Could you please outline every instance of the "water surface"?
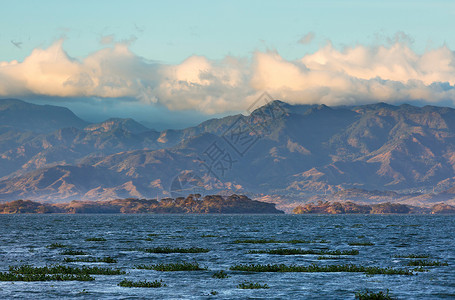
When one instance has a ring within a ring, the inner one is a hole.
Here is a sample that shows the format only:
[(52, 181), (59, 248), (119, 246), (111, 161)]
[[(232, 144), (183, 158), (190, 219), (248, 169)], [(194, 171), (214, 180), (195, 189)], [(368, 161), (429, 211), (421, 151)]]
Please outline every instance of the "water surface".
[[(400, 299), (455, 298), (455, 242), (453, 236), (455, 220), (452, 216), (370, 215), (335, 215), (331, 216), (313, 215), (0, 215), (0, 271), (5, 272), (9, 266), (26, 264), (41, 266), (63, 263), (62, 249), (50, 249), (46, 247), (53, 243), (66, 244), (70, 249), (87, 251), (93, 257), (111, 256), (119, 261), (115, 264), (97, 263), (67, 263), (74, 266), (87, 265), (124, 269), (128, 274), (111, 276), (95, 275), (95, 281), (87, 282), (0, 282), (0, 299), (15, 298), (44, 299), (54, 298), (105, 299), (139, 299), (143, 298), (168, 299), (237, 299), (241, 298), (326, 299), (354, 299), (355, 292), (367, 289), (376, 291), (389, 289), (391, 294)], [(429, 272), (419, 273), (415, 276), (379, 275), (368, 276), (362, 273), (251, 273), (229, 271), (229, 267), (236, 264), (286, 264), (307, 265), (314, 263), (320, 265), (349, 263), (370, 266), (406, 268), (407, 258), (394, 258), (395, 255), (428, 254), (431, 260), (447, 262), (450, 266), (428, 267)], [(361, 254), (334, 260), (318, 260), (316, 255), (292, 255), (247, 254), (248, 250), (273, 249), (279, 248), (343, 250), (358, 249)], [(172, 263), (180, 261), (197, 262), (209, 270), (188, 272), (163, 272), (135, 269), (138, 264)], [(185, 254), (152, 254), (140, 250), (159, 246), (180, 247), (203, 247), (212, 250), (207, 253)], [(135, 281), (162, 279), (168, 286), (159, 288), (124, 288), (116, 285), (125, 278)], [(233, 242), (240, 239), (308, 240), (314, 242), (301, 244), (241, 244)], [(237, 285), (245, 280), (269, 285), (270, 289), (252, 290), (237, 289)], [(231, 277), (224, 279), (212, 279), (212, 273), (224, 269)], [(353, 242), (373, 242), (374, 246), (349, 246)], [(92, 237), (104, 237), (106, 242), (91, 242), (85, 240)], [(209, 296), (211, 291), (219, 292), (216, 296)]]

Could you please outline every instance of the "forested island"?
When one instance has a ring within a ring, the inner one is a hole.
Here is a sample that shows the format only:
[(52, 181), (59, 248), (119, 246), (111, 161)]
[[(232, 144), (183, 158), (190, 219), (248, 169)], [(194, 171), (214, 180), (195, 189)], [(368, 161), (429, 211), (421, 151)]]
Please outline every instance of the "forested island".
[(275, 204), (252, 200), (246, 196), (242, 195), (233, 195), (225, 197), (218, 195), (209, 195), (202, 197), (198, 194), (191, 194), (186, 197), (155, 199), (141, 199), (131, 198), (106, 201), (73, 201), (66, 203), (50, 204), (52, 203), (42, 203), (29, 200), (18, 200), (0, 204), (0, 214), (42, 213), (40, 214), (53, 213), (64, 213), (68, 214), (91, 213), (112, 213), (135, 214), (139, 213), (162, 214), (208, 214), (212, 213), (217, 214), (283, 214), (284, 212), (276, 209)]
[(318, 201), (320, 202), (300, 205), (293, 209), (293, 213), (298, 214), (455, 214), (455, 206), (448, 205), (442, 203), (436, 204), (431, 207), (421, 207), (389, 202), (376, 204), (358, 204), (350, 201), (342, 202)]

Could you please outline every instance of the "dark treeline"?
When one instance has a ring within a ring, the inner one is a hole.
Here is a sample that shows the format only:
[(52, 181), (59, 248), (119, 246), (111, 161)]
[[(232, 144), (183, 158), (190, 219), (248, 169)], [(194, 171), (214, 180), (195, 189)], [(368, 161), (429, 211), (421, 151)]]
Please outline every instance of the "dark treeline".
[(143, 213), (196, 213), (200, 214), (215, 213), (231, 214), (242, 213), (275, 214), (283, 212), (275, 208), (275, 204), (252, 200), (246, 196), (242, 195), (233, 195), (226, 197), (218, 195), (209, 195), (202, 197), (198, 194), (191, 194), (186, 197), (155, 199), (137, 199), (133, 198), (112, 200), (108, 201), (72, 201), (68, 203), (61, 203), (55, 204), (34, 202), (30, 200), (18, 200), (0, 204), (0, 214), (6, 214), (29, 213), (68, 213), (72, 214), (81, 213), (124, 213), (128, 214)]
[(413, 214), (455, 214), (455, 207), (447, 204), (437, 204), (429, 208), (412, 206), (404, 204), (385, 202), (387, 203), (371, 204), (358, 204), (350, 201), (340, 202), (319, 201), (318, 203), (311, 203), (297, 206), (293, 211), (296, 214)]

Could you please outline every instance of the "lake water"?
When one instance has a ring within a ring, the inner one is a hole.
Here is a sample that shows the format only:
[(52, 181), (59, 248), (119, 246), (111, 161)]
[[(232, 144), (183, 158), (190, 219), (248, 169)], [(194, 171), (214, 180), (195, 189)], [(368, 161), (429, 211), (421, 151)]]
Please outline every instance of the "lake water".
[[(143, 298), (166, 299), (230, 299), (253, 298), (284, 299), (354, 299), (355, 292), (367, 289), (377, 291), (389, 289), (391, 294), (399, 299), (455, 298), (455, 218), (450, 216), (372, 215), (335, 215), (331, 216), (309, 215), (0, 215), (0, 271), (7, 272), (9, 266), (27, 264), (38, 266), (63, 263), (62, 249), (51, 249), (46, 246), (56, 242), (67, 245), (70, 249), (87, 251), (93, 257), (111, 256), (119, 261), (115, 264), (99, 263), (65, 263), (77, 266), (86, 265), (125, 269), (127, 274), (114, 276), (94, 275), (96, 281), (82, 282), (73, 281), (59, 282), (0, 282), (0, 299), (18, 298), (37, 299), (61, 298), (98, 299), (139, 299)], [(282, 264), (309, 265), (313, 263), (320, 265), (352, 263), (358, 265), (405, 268), (409, 258), (394, 258), (395, 255), (428, 254), (431, 260), (447, 262), (449, 266), (425, 267), (430, 272), (420, 272), (413, 276), (395, 275), (366, 275), (362, 273), (259, 273), (230, 271), (229, 267), (238, 264)], [(248, 250), (273, 249), (277, 248), (343, 250), (358, 249), (361, 253), (341, 259), (318, 260), (318, 255), (293, 255), (247, 254)], [(203, 271), (164, 272), (136, 269), (135, 265), (144, 264), (169, 263), (182, 261), (197, 262), (209, 270)], [(180, 247), (201, 247), (211, 249), (209, 253), (183, 254), (151, 254), (140, 249), (159, 246)], [(163, 280), (167, 286), (159, 288), (127, 288), (116, 285), (124, 278), (132, 280)], [(315, 242), (300, 244), (255, 244), (233, 243), (240, 239), (306, 240)], [(236, 287), (245, 280), (269, 285), (269, 289), (244, 290)], [(213, 272), (224, 270), (231, 276), (225, 279), (212, 278)], [(373, 242), (373, 246), (349, 246), (349, 242)], [(103, 237), (107, 241), (95, 242), (85, 240), (92, 237)], [(211, 291), (219, 292), (214, 296), (209, 295)]]

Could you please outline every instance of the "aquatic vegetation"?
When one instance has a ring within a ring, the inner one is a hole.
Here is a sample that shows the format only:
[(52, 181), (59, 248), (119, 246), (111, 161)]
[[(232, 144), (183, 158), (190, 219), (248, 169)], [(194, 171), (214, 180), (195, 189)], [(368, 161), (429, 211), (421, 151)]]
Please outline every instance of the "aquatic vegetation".
[(251, 282), (245, 281), (237, 285), (237, 288), (242, 289), (267, 289), (270, 287), (266, 284), (255, 283)]
[(92, 237), (90, 238), (86, 238), (85, 241), (95, 241), (97, 242), (102, 241), (106, 241), (106, 239), (102, 237)]
[(374, 245), (374, 243), (368, 242), (349, 242), (348, 244), (351, 246), (370, 246)]
[(200, 236), (204, 238), (215, 237), (220, 237), (218, 235), (208, 234), (204, 234)]
[(420, 227), (420, 225), (416, 224), (408, 224), (410, 225), (404, 224), (390, 224), (385, 227)]
[(213, 290), (211, 292), (210, 290), (210, 295), (218, 295), (218, 292)]
[(118, 286), (125, 287), (134, 287), (153, 288), (157, 288), (162, 287), (167, 285), (165, 284), (164, 284), (162, 280), (158, 281), (159, 280), (151, 281), (152, 282), (148, 281), (144, 280), (145, 281), (138, 281), (136, 282), (125, 279), (118, 284)]
[(150, 234), (146, 234), (148, 235), (146, 236), (153, 237), (159, 236), (159, 234), (151, 233)]
[(347, 259), (347, 257), (345, 256), (318, 256), (317, 259), (320, 260), (334, 260), (343, 259)]
[(173, 253), (205, 253), (210, 251), (210, 249), (200, 248), (195, 247), (187, 248), (179, 248), (161, 247), (155, 247), (157, 248), (152, 248), (144, 249), (145, 252), (150, 253), (162, 253), (166, 254)]
[(64, 248), (68, 246), (60, 243), (53, 243), (49, 245), (48, 244), (47, 248), (53, 249), (60, 248)]
[(375, 292), (374, 292), (367, 290), (363, 292), (358, 292), (355, 294), (355, 298), (361, 300), (389, 300), (393, 299), (389, 294), (389, 290), (387, 289), (388, 290), (384, 293), (383, 291)]
[(143, 269), (161, 271), (194, 271), (207, 270), (207, 268), (199, 266), (199, 264), (197, 263), (181, 262), (183, 263), (171, 263), (167, 264), (161, 263), (162, 264), (142, 265), (137, 265), (136, 268), (139, 269)]
[(95, 279), (87, 274), (51, 274), (53, 275), (45, 274), (20, 274), (14, 273), (0, 272), (0, 281), (25, 281), (29, 282), (34, 281), (92, 281)]
[(329, 243), (329, 241), (323, 240), (300, 240), (296, 239), (292, 240), (284, 240), (264, 239), (246, 239), (244, 240), (235, 240), (234, 243), (238, 244), (243, 243), (254, 244), (258, 244), (277, 243), (287, 243), (291, 244), (308, 243)]
[(228, 278), (230, 277), (225, 271), (221, 270), (222, 271), (215, 272), (212, 276), (212, 278), (216, 278), (221, 279)]
[(66, 250), (60, 253), (62, 255), (87, 255), (89, 254), (83, 251), (77, 250), (73, 250), (69, 249), (67, 250)]
[(64, 260), (64, 262), (98, 262), (111, 263), (115, 263), (119, 262), (115, 259), (111, 257), (107, 256), (108, 257), (96, 258), (92, 257), (76, 258), (72, 258), (66, 257)]
[(406, 255), (395, 255), (392, 257), (397, 258), (410, 258), (414, 259), (421, 258), (429, 258), (430, 256), (431, 255), (423, 254), (408, 254)]
[(41, 274), (71, 274), (78, 275), (76, 274), (97, 275), (118, 275), (125, 274), (125, 272), (119, 269), (114, 269), (98, 267), (90, 267), (86, 266), (76, 267), (60, 265), (47, 266), (43, 267), (36, 267), (29, 265), (23, 265), (19, 266), (10, 266), (9, 269), (10, 272), (16, 274), (30, 274), (34, 275)]
[(448, 263), (438, 261), (422, 260), (411, 260), (405, 265), (410, 266), (448, 266)]
[(288, 255), (358, 255), (360, 251), (356, 250), (346, 250), (342, 251), (338, 250), (333, 251), (325, 250), (313, 250), (293, 249), (269, 249), (265, 250), (251, 250), (247, 252), (250, 254), (265, 254)]
[(412, 271), (419, 272), (429, 272), (429, 270), (424, 268), (423, 266), (418, 266), (420, 267), (417, 267), (413, 269), (412, 270)]
[(413, 273), (406, 269), (397, 269), (389, 268), (371, 267), (359, 266), (351, 264), (341, 265), (334, 265), (320, 266), (313, 264), (306, 266), (291, 265), (279, 264), (269, 264), (265, 265), (255, 264), (239, 264), (239, 265), (230, 266), (230, 270), (236, 271), (257, 272), (353, 272), (364, 273), (368, 275), (382, 274), (389, 275), (413, 275)]

